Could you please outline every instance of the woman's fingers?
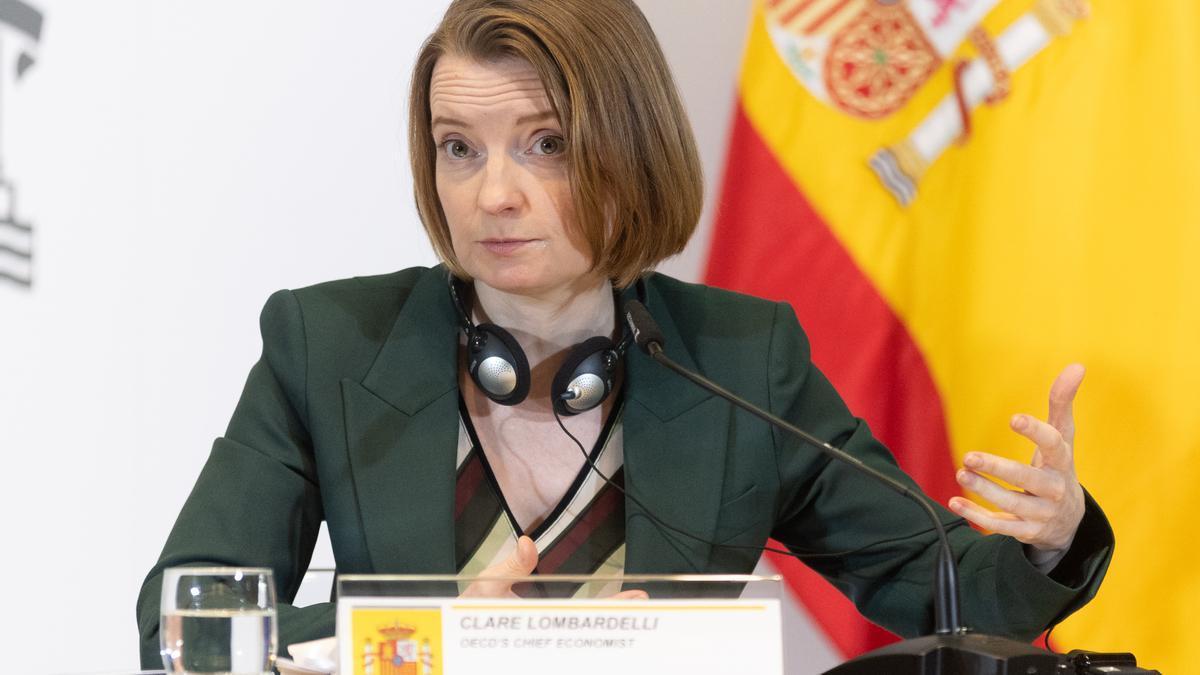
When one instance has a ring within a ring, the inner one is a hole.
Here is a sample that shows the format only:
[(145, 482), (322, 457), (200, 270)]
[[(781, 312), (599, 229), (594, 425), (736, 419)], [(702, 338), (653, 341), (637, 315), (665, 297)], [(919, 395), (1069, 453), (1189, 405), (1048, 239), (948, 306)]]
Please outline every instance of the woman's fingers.
[(498, 566), (497, 575), (510, 576), (526, 576), (531, 574), (536, 568), (538, 561), (538, 554), (536, 546), (531, 538), (524, 535), (518, 538), (516, 550), (502, 563)]
[[(538, 565), (538, 553), (535, 543), (527, 536), (522, 536), (518, 539), (516, 549), (504, 560), (480, 572), (477, 579), (462, 593), (462, 597), (488, 598), (493, 597), (515, 597), (512, 591), (513, 579), (531, 575)], [(649, 597), (646, 591), (638, 589), (620, 591), (609, 598), (617, 600), (647, 600)]]
[(993, 476), (1031, 494), (1054, 498), (1061, 489), (1062, 481), (1048, 473), (1028, 464), (982, 452), (970, 452), (964, 458), (964, 465), (969, 472)]
[(1034, 465), (1040, 467), (1046, 466), (1061, 470), (1069, 469), (1073, 472), (1073, 458), (1071, 447), (1062, 432), (1054, 426), (1028, 415), (1018, 414), (1011, 419), (1010, 426), (1015, 431), (1036, 444), (1038, 458)]
[(949, 503), (951, 510), (971, 522), (989, 531), (1014, 537), (1024, 543), (1031, 543), (1036, 533), (1036, 525), (1020, 518), (1010, 513), (991, 511), (968, 499), (961, 497), (953, 497)]
[(1062, 370), (1051, 387), (1049, 398), (1049, 412), (1047, 421), (1061, 432), (1066, 439), (1067, 443), (1073, 443), (1075, 429), (1073, 417), (1073, 402), (1085, 374), (1085, 368), (1080, 364), (1070, 364)]
[(527, 536), (522, 536), (518, 539), (516, 549), (505, 560), (482, 571), (477, 580), (469, 585), (462, 595), (464, 597), (511, 597), (512, 578), (528, 576), (535, 570), (538, 562), (538, 554), (535, 543)]
[(1048, 520), (1054, 516), (1054, 504), (1048, 500), (1035, 495), (1020, 492), (1003, 487), (991, 480), (972, 471), (964, 469), (959, 471), (956, 477), (959, 483), (993, 504), (1000, 509), (1022, 519), (1035, 520)]

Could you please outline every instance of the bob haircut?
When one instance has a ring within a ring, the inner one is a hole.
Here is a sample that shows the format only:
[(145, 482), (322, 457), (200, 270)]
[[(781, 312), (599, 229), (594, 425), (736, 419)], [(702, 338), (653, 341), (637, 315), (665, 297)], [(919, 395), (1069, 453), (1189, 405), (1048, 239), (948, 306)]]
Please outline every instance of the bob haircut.
[(600, 271), (622, 289), (664, 259), (682, 251), (695, 228), (703, 200), (702, 173), (691, 128), (660, 46), (644, 16), (632, 0), (455, 0), (421, 49), (414, 70), (410, 100), (409, 141), (417, 210), (437, 254), (457, 277), (468, 278), (456, 258), (436, 186), (436, 145), (431, 131), (430, 84), (436, 61), (445, 53), (484, 62), (515, 57), (529, 62), (538, 74), (561, 125), (566, 142), (570, 186), (577, 223), (592, 252), (592, 269)]

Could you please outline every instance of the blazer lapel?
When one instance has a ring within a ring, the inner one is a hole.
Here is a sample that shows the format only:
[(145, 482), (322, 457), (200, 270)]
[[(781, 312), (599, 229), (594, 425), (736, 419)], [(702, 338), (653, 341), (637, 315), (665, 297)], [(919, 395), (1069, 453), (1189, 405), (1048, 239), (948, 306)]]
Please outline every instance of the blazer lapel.
[[(724, 477), (726, 445), (732, 411), (730, 405), (686, 381), (632, 347), (626, 361), (628, 401), (623, 416), (626, 487), (660, 521), (711, 542), (716, 529)], [(669, 529), (649, 518), (644, 510), (626, 498), (626, 573), (690, 573), (706, 571), (712, 546)], [(646, 304), (665, 336), (667, 355), (688, 369), (698, 370), (695, 361), (686, 349), (663, 297), (650, 286)]]
[(377, 573), (454, 573), (454, 524), (455, 454), (459, 425), (457, 386), (457, 323), (445, 288), (445, 271), (439, 266), (423, 277), (413, 288), (374, 364), (361, 382), (343, 379), (342, 390), (350, 465), (372, 569)]

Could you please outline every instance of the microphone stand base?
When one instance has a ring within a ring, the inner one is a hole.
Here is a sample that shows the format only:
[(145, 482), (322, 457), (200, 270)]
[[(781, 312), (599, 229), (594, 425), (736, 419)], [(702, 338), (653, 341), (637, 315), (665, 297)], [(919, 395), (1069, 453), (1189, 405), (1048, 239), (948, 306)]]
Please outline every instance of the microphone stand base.
[(824, 675), (951, 675), (1048, 675), (1065, 672), (1059, 668), (1065, 661), (1061, 656), (1037, 648), (1030, 644), (996, 636), (971, 633), (941, 635), (937, 634), (924, 636), (889, 645), (860, 656), (827, 671)]

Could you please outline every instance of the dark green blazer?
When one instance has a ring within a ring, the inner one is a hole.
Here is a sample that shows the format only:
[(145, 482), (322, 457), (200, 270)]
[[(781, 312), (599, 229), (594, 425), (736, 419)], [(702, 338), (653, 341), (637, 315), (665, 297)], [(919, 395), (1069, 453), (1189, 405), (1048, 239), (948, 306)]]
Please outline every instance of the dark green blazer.
[[(253, 565), (273, 568), (279, 593), (280, 653), (288, 644), (333, 634), (334, 605), (290, 606), (306, 569), (322, 519), (328, 522), (338, 573), (454, 573), (455, 462), (459, 423), (457, 369), (458, 333), (441, 267), (332, 282), (272, 295), (262, 312), (263, 355), (251, 372), (226, 434), (218, 440), (137, 602), (144, 667), (158, 667), (159, 576), (163, 567), (192, 564)], [(860, 551), (849, 555), (812, 559), (810, 564), (851, 598), (866, 617), (904, 636), (930, 632), (933, 533), (919, 507), (679, 378), (634, 350), (626, 358), (626, 398), (622, 417), (627, 487), (657, 518), (717, 543), (756, 547), (772, 536), (798, 552)], [(853, 417), (823, 375), (810, 362), (809, 347), (790, 307), (652, 274), (646, 278), (647, 306), (662, 328), (670, 357), (910, 484), (863, 422)], [(1092, 502), (1073, 549), (1050, 577), (1029, 565), (1018, 542), (1007, 537), (981, 536), (944, 510), (962, 573), (965, 622), (979, 630), (1029, 638), (1087, 601), (1095, 592), (1111, 555), (1113, 533)], [(750, 572), (759, 556), (755, 551), (700, 543), (659, 527), (635, 505), (626, 502), (626, 568), (629, 573)]]

